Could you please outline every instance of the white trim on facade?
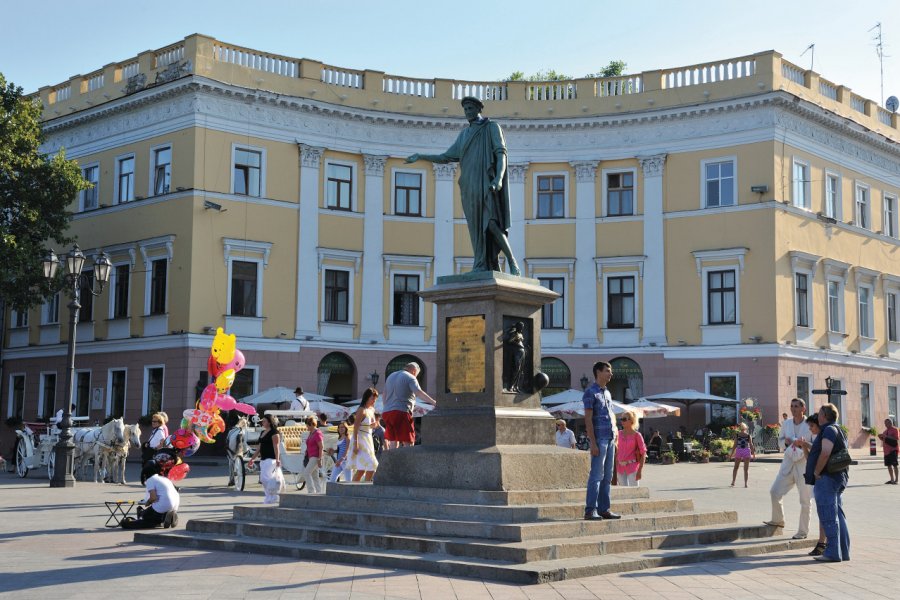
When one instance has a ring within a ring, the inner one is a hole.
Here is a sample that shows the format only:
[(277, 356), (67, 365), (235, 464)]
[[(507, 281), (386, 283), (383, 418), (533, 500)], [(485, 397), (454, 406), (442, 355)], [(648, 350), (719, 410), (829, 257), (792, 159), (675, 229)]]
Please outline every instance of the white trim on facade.
[[(792, 272), (792, 283), (791, 290), (793, 309), (793, 328), (795, 336), (795, 342), (799, 345), (810, 347), (815, 346), (815, 335), (814, 304), (813, 300), (815, 275), (820, 256), (792, 249), (789, 253)], [(799, 325), (799, 300), (797, 296), (797, 275), (805, 275), (807, 279), (807, 291), (806, 304), (807, 326)]]
[[(392, 167), (390, 177), (390, 207), (384, 217), (390, 216), (395, 220), (409, 220), (413, 222), (421, 222), (421, 219), (427, 218), (427, 196), (428, 182), (427, 171), (423, 169), (396, 167)], [(396, 214), (396, 175), (405, 173), (408, 174), (415, 174), (421, 176), (420, 201), (420, 216), (400, 215)]]
[(113, 405), (113, 400), (112, 396), (113, 390), (113, 374), (116, 372), (125, 372), (125, 382), (123, 390), (124, 394), (123, 403), (123, 415), (128, 407), (127, 403), (128, 399), (127, 391), (128, 387), (128, 367), (111, 367), (107, 369), (107, 383), (105, 409), (104, 415), (108, 417), (112, 415)]
[[(736, 155), (726, 155), (712, 158), (704, 159), (700, 161), (700, 204), (699, 208), (702, 210), (729, 207), (738, 205), (738, 192), (739, 188), (738, 183), (738, 161)], [(718, 204), (714, 206), (708, 206), (706, 168), (708, 164), (731, 162), (733, 171), (732, 186), (732, 196), (733, 202), (728, 204)]]
[(143, 365), (142, 407), (141, 414), (145, 415), (149, 413), (149, 371), (153, 369), (163, 368), (162, 395), (160, 406), (162, 410), (165, 410), (165, 386), (166, 370), (164, 364)]
[[(117, 155), (114, 159), (114, 179), (112, 204), (123, 204), (133, 201), (137, 198), (136, 185), (136, 154), (133, 152)], [(120, 185), (121, 169), (122, 161), (132, 159), (132, 171), (131, 175), (132, 187), (131, 192), (124, 200), (120, 200)]]

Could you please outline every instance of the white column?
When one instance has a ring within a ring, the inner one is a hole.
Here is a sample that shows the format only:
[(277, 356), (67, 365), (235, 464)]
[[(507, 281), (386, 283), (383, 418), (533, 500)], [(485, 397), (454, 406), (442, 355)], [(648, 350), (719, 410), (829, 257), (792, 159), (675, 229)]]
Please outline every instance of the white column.
[(320, 294), (317, 267), (319, 188), (319, 168), (324, 148), (299, 144), (300, 154), (300, 179), (298, 257), (298, 271), (296, 297), (296, 338), (315, 337), (319, 335), (318, 323)]
[(514, 256), (518, 262), (522, 272), (526, 273), (525, 207), (526, 203), (525, 196), (525, 175), (529, 163), (516, 163), (508, 165), (510, 212), (510, 222), (509, 241)]
[(643, 174), (644, 255), (645, 254), (642, 298), (642, 344), (667, 345), (666, 328), (664, 232), (663, 219), (663, 179), (666, 154), (645, 157), (638, 157)]
[[(434, 215), (434, 281), (437, 282), (437, 277), (454, 275), (454, 189), (455, 177), (459, 166), (455, 163), (440, 164), (434, 163), (433, 169), (435, 180)], [(436, 305), (432, 304), (432, 314), (431, 343), (435, 343), (437, 326), (437, 312)]]
[(362, 293), (356, 297), (363, 298), (361, 303), (360, 342), (385, 342), (383, 325), (384, 289), (383, 258), (384, 169), (387, 156), (363, 154), (366, 175), (365, 184), (365, 209), (362, 272)]
[(576, 170), (576, 186), (575, 191), (576, 201), (575, 218), (576, 252), (574, 294), (574, 307), (573, 311), (574, 335), (573, 344), (577, 347), (596, 347), (598, 343), (598, 325), (597, 282), (595, 260), (597, 253), (596, 243), (595, 180), (597, 161), (579, 161), (570, 163)]

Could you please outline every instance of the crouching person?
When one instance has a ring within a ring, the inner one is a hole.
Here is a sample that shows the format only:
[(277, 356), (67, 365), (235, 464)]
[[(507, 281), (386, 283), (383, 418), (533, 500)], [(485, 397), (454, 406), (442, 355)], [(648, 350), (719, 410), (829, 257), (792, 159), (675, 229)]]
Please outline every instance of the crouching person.
[(145, 508), (138, 507), (138, 519), (127, 518), (121, 521), (121, 526), (126, 529), (147, 529), (157, 527), (161, 525), (167, 528), (176, 526), (178, 521), (177, 512), (180, 502), (180, 496), (173, 483), (161, 474), (162, 468), (154, 461), (149, 461), (145, 464), (142, 474), (142, 479), (145, 479), (146, 495), (143, 501)]

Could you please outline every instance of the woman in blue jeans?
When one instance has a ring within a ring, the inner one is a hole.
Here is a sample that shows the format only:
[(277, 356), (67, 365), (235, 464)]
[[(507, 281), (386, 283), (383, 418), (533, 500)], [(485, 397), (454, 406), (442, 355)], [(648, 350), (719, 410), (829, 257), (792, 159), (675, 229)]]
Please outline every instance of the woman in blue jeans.
[(821, 431), (814, 441), (810, 450), (805, 477), (806, 482), (815, 486), (813, 491), (819, 520), (826, 534), (826, 548), (822, 554), (813, 559), (829, 563), (850, 560), (850, 538), (842, 503), (842, 495), (848, 483), (848, 473), (846, 469), (836, 473), (828, 473), (827, 464), (832, 453), (847, 447), (847, 440), (835, 423), (839, 416), (838, 409), (833, 404), (829, 403), (822, 406), (818, 413), (818, 421), (821, 427)]

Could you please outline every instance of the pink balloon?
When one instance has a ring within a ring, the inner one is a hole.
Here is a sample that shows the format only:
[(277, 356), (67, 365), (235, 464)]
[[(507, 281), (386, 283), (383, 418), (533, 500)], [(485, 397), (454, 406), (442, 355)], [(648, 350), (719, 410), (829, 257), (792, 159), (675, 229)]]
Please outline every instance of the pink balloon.
[(225, 371), (229, 369), (233, 369), (236, 373), (242, 369), (245, 366), (246, 362), (245, 358), (241, 351), (237, 349), (235, 349), (233, 358), (230, 362), (223, 366), (220, 372)]
[(170, 468), (166, 476), (172, 481), (179, 481), (185, 478), (188, 473), (189, 473), (190, 469), (189, 465), (185, 463), (181, 463)]
[(200, 403), (201, 407), (205, 410), (211, 410), (215, 404), (218, 393), (217, 392), (216, 383), (211, 383), (205, 387), (202, 393), (201, 392)]
[(256, 409), (252, 405), (237, 402), (232, 396), (225, 394), (223, 395), (219, 395), (216, 402), (216, 405), (223, 410), (236, 410), (242, 413), (250, 415), (256, 414)]

